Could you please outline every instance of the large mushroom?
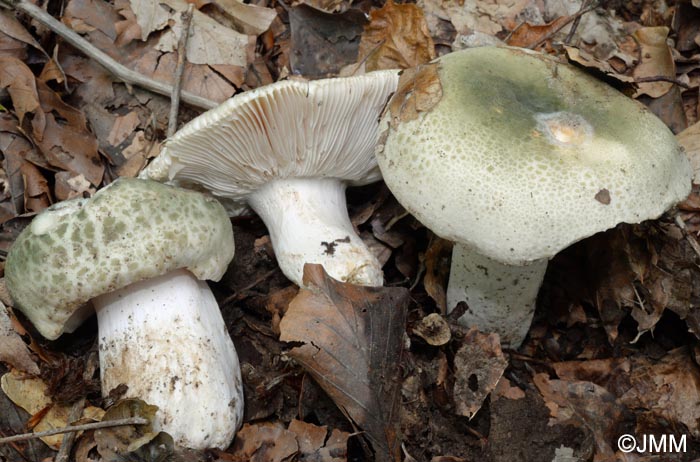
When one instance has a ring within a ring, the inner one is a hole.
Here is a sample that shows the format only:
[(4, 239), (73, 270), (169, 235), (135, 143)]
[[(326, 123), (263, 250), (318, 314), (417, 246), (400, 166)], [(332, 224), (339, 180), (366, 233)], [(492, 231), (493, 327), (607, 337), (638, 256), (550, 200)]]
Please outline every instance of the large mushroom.
[(260, 216), (267, 226), (280, 268), (290, 280), (301, 286), (304, 263), (320, 263), (333, 278), (362, 285), (378, 286), (383, 284), (381, 265), (355, 232), (348, 216), (345, 195), (345, 186), (367, 184), (381, 179), (374, 154), (379, 117), (398, 80), (397, 71), (380, 71), (356, 77), (306, 81), (292, 80), (279, 82), (238, 95), (191, 121), (167, 141), (162, 152), (142, 173), (142, 177), (210, 191), (235, 215), (247, 204)]
[(148, 180), (120, 179), (101, 190), (90, 199), (75, 199), (59, 203), (39, 214), (19, 236), (8, 253), (5, 269), (7, 287), (16, 307), (22, 311), (44, 337), (53, 340), (65, 332), (71, 332), (93, 312), (91, 304), (97, 312), (102, 391), (105, 396), (122, 382), (128, 386), (127, 397), (138, 397), (158, 407), (156, 427), (168, 431), (179, 445), (197, 449), (228, 446), (242, 421), (243, 407), (242, 383), (238, 358), (215, 299), (204, 279), (220, 280), (234, 254), (233, 233), (228, 215), (217, 201), (198, 192), (183, 190)]
[(537, 294), (550, 258), (570, 244), (622, 222), (636, 223), (657, 217), (689, 194), (692, 179), (689, 164), (669, 129), (645, 107), (581, 71), (544, 54), (513, 48), (486, 47), (451, 53), (403, 78), (387, 114), (385, 137), (379, 146), (378, 163), (388, 187), (407, 210), (440, 236), (455, 242), (447, 294), (450, 310), (460, 301), (467, 301), (468, 309), (460, 322), (499, 333), (503, 344), (518, 347), (527, 333), (534, 311)]

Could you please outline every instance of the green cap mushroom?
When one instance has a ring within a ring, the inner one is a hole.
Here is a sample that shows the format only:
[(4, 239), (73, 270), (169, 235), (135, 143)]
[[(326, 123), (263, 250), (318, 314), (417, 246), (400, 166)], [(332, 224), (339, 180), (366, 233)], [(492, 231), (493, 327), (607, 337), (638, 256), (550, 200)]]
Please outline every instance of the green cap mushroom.
[(515, 48), (482, 47), (449, 54), (403, 77), (385, 118), (386, 128), (378, 153), (378, 162), (387, 185), (406, 209), (439, 235), (455, 242), (447, 303), (452, 307), (464, 299), (470, 307), (461, 322), (499, 333), (504, 344), (516, 347), (522, 342), (530, 325), (537, 293), (549, 259), (562, 249), (579, 240), (622, 222), (633, 223), (655, 218), (690, 193), (691, 177), (689, 164), (669, 129), (643, 106), (583, 72), (548, 55)]
[(121, 383), (129, 385), (127, 396), (141, 398), (160, 407), (158, 426), (171, 434), (179, 444), (194, 448), (227, 447), (242, 420), (243, 398), (238, 359), (215, 299), (203, 279), (219, 280), (233, 256), (234, 247), (231, 223), (223, 207), (214, 199), (197, 192), (179, 189), (149, 180), (120, 179), (98, 192), (90, 199), (74, 199), (56, 204), (38, 215), (16, 240), (8, 254), (5, 270), (7, 287), (15, 304), (46, 338), (55, 339), (64, 332), (73, 330), (96, 309), (98, 319), (101, 374), (104, 395)]

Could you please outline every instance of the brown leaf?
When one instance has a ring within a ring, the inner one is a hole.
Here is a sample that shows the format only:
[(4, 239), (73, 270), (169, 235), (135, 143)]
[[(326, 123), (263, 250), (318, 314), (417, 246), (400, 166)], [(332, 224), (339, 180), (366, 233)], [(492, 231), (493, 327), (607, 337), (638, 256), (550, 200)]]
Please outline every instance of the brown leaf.
[(382, 69), (404, 69), (427, 63), (436, 57), (434, 43), (429, 33), (423, 12), (420, 8), (413, 4), (395, 4), (393, 0), (389, 0), (381, 9), (372, 11), (370, 15), (370, 22), (366, 27), (360, 43), (359, 54), (365, 62), (367, 71)]
[(653, 412), (657, 417), (684, 424), (696, 439), (700, 434), (700, 428), (697, 424), (700, 420), (700, 370), (694, 362), (686, 348), (680, 348), (671, 351), (657, 362), (645, 357), (635, 358), (632, 365), (629, 378), (632, 388), (628, 390), (620, 397), (620, 401), (631, 409), (647, 409)]
[(446, 314), (447, 303), (446, 300), (446, 289), (449, 278), (450, 266), (450, 260), (452, 251), (453, 243), (435, 236), (432, 240), (424, 256), (425, 266), (424, 287), (429, 296), (435, 301), (442, 314)]
[(304, 274), (305, 287), (291, 303), (280, 325), (282, 341), (303, 343), (289, 352), (314, 378), (352, 422), (363, 429), (374, 447), (378, 461), (401, 460), (397, 431), (398, 379), (397, 375), (402, 349), (406, 310), (409, 299), (408, 291), (403, 288), (363, 287), (339, 282), (329, 277), (320, 265), (306, 264)]
[[(675, 68), (675, 64), (669, 47), (666, 42), (669, 30), (666, 26), (660, 27), (647, 27), (636, 30), (633, 34), (641, 49), (640, 52), (641, 60), (637, 66), (633, 69), (633, 75), (635, 79), (660, 77), (665, 77), (674, 79), (676, 75)], [(635, 97), (645, 94), (653, 98), (658, 98), (665, 94), (673, 87), (673, 83), (662, 81), (654, 82), (638, 83), (639, 89)]]
[(309, 77), (318, 77), (337, 73), (345, 66), (356, 62), (360, 43), (360, 37), (367, 22), (364, 13), (358, 10), (349, 10), (340, 14), (332, 14), (321, 11), (305, 4), (301, 4), (288, 10), (291, 33), (290, 56), (291, 71)]
[(507, 45), (524, 48), (532, 48), (552, 37), (561, 28), (563, 24), (569, 20), (569, 16), (563, 16), (557, 18), (546, 24), (540, 25), (533, 25), (527, 22), (524, 23), (513, 31), (507, 42)]
[(7, 88), (21, 124), (24, 119), (24, 116), (28, 113), (36, 112), (36, 119), (33, 124), (35, 134), (43, 132), (42, 113), (36, 109), (40, 108), (39, 97), (34, 76), (28, 66), (18, 59), (10, 57), (0, 56), (0, 88)]
[(433, 313), (426, 316), (413, 327), (413, 333), (425, 340), (429, 345), (436, 346), (440, 346), (449, 342), (451, 338), (451, 333), (449, 325), (445, 319), (439, 313)]
[(508, 364), (502, 352), (498, 335), (494, 334), (483, 334), (472, 328), (467, 332), (462, 345), (458, 350), (455, 356), (455, 370), (454, 399), (457, 413), (471, 419), (481, 407), (485, 398), (495, 388)]
[(237, 433), (232, 447), (233, 451), (233, 457), (227, 460), (238, 462), (286, 462), (291, 461), (293, 456), (298, 453), (299, 449), (294, 433), (285, 429), (280, 423), (265, 422), (258, 424), (245, 424)]
[(296, 434), (299, 448), (299, 462), (345, 462), (347, 455), (347, 441), (350, 435), (349, 433), (334, 429), (329, 436), (327, 426), (318, 426), (295, 419), (289, 425), (288, 430)]
[(442, 87), (438, 70), (438, 64), (429, 64), (404, 70), (401, 74), (396, 92), (391, 99), (387, 107), (391, 118), (390, 122), (394, 128), (402, 122), (416, 119), (420, 113), (429, 111), (442, 100)]
[(28, 162), (23, 162), (20, 168), (20, 171), (24, 185), (24, 208), (26, 211), (38, 213), (51, 205), (50, 198), (50, 193), (47, 181), (37, 167)]
[[(7, 46), (11, 40), (34, 47), (37, 50), (45, 56), (48, 56), (41, 46), (27, 30), (15, 17), (9, 10), (0, 10), (0, 49), (4, 57), (12, 56), (21, 60), (27, 56), (23, 46), (19, 47), (15, 44)], [(16, 50), (19, 52), (10, 52), (10, 50)], [(3, 38), (8, 37), (7, 41)], [(5, 46), (2, 46), (4, 42)]]
[(551, 423), (569, 424), (592, 431), (597, 449), (596, 457), (610, 457), (615, 454), (609, 442), (615, 441), (618, 436), (615, 431), (623, 416), (623, 409), (612, 394), (604, 388), (591, 382), (581, 381), (549, 380), (546, 373), (535, 374), (533, 381), (543, 397), (552, 417)]
[(700, 122), (697, 122), (676, 135), (677, 140), (684, 150), (689, 159), (694, 172), (694, 178), (696, 182), (700, 181), (699, 171), (700, 173)]
[(22, 371), (35, 375), (39, 375), (39, 368), (32, 358), (26, 345), (12, 326), (12, 323), (4, 305), (0, 301), (0, 361), (7, 363), (16, 368)]

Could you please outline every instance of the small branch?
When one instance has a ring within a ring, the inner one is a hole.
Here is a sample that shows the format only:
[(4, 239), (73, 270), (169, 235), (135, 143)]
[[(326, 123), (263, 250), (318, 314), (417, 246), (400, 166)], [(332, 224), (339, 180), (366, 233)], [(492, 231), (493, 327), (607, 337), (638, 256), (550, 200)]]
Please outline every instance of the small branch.
[(583, 9), (581, 9), (576, 13), (568, 18), (564, 21), (557, 27), (546, 34), (533, 44), (526, 48), (533, 49), (538, 48), (538, 46), (551, 38), (569, 24), (573, 22), (588, 12), (592, 11), (598, 7), (598, 2), (594, 1), (591, 5)]
[(682, 233), (698, 257), (700, 257), (700, 245), (693, 235), (689, 233), (685, 224), (679, 213), (676, 213), (674, 219), (675, 217), (675, 222), (680, 229), (681, 229)]
[(647, 83), (651, 82), (651, 83), (660, 81), (672, 83), (681, 87), (685, 89), (692, 89), (691, 86), (679, 80), (672, 77), (664, 76), (660, 75), (658, 76), (650, 76), (637, 78), (633, 81), (636, 83)]
[[(573, 22), (571, 28), (564, 41), (565, 44), (570, 44), (580, 23), (581, 17), (582, 16), (578, 16)], [(580, 10), (581, 10), (585, 9), (588, 5), (588, 0), (584, 0), (581, 5)]]
[(188, 9), (181, 14), (182, 22), (182, 30), (180, 38), (178, 42), (178, 53), (177, 66), (174, 81), (174, 88), (171, 97), (171, 105), (167, 132), (167, 136), (170, 137), (174, 134), (177, 128), (177, 123), (183, 74), (186, 59), (186, 47), (190, 32), (190, 26), (193, 15), (194, 4), (189, 2)]
[[(151, 79), (120, 64), (69, 28), (38, 7), (25, 0), (0, 0), (0, 5), (25, 13), (61, 37), (68, 43), (99, 64), (124, 83), (138, 86), (151, 92), (170, 97), (173, 93), (173, 87), (165, 83)], [(188, 92), (182, 92), (182, 100), (188, 104), (203, 109), (210, 109), (217, 106), (216, 102), (210, 100)]]
[(4, 438), (0, 438), (0, 444), (5, 444), (20, 441), (45, 437), (70, 432), (74, 432), (97, 429), (128, 425), (139, 425), (148, 424), (150, 420), (140, 417), (132, 417), (130, 418), (110, 420), (73, 426), (68, 426), (63, 428), (34, 433), (22, 434)]

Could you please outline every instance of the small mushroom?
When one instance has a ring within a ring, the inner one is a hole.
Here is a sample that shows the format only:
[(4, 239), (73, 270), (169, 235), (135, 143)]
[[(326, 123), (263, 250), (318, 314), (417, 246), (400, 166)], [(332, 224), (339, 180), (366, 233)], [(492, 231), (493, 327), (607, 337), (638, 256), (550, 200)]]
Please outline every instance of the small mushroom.
[(361, 76), (310, 81), (289, 80), (280, 82), (238, 95), (191, 121), (167, 141), (162, 152), (142, 173), (142, 177), (210, 191), (235, 215), (248, 205), (260, 216), (267, 226), (278, 263), (286, 276), (298, 285), (302, 285), (304, 263), (319, 263), (335, 279), (362, 285), (378, 286), (383, 284), (381, 265), (355, 232), (348, 216), (345, 195), (346, 185), (364, 185), (381, 179), (374, 154), (379, 117), (398, 80), (397, 71), (380, 71)]
[[(522, 49), (486, 47), (447, 54), (419, 71), (436, 97), (417, 111), (408, 100), (423, 90), (402, 81), (387, 114), (384, 145), (378, 148), (378, 163), (388, 187), (407, 210), (440, 236), (455, 242), (447, 294), (449, 308), (454, 308), (459, 301), (466, 301), (469, 308), (460, 321), (486, 331), (498, 332), (504, 345), (519, 347), (527, 333), (533, 315), (537, 294), (550, 258), (568, 245), (623, 222), (636, 223), (657, 217), (689, 194), (692, 170), (669, 129), (645, 107), (581, 71), (550, 56)], [(433, 79), (424, 76), (434, 71)]]
[(16, 307), (22, 311), (44, 337), (53, 340), (65, 332), (71, 332), (95, 310), (97, 314), (102, 391), (105, 396), (122, 382), (128, 386), (127, 397), (138, 397), (159, 407), (157, 428), (167, 431), (179, 445), (197, 449), (228, 446), (242, 421), (243, 407), (242, 383), (238, 358), (215, 299), (204, 279), (220, 280), (234, 254), (233, 235), (230, 220), (220, 203), (197, 192), (183, 190), (148, 180), (120, 179), (98, 192), (90, 199), (75, 199), (58, 203), (39, 214), (19, 236), (8, 253), (5, 269), (7, 287)]

